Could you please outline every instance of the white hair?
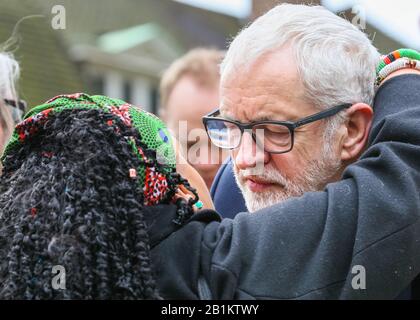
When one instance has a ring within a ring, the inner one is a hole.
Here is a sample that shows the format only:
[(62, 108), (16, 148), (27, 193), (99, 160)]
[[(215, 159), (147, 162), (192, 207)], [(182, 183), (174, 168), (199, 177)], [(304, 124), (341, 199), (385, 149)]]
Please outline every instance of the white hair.
[(291, 44), (300, 77), (304, 86), (306, 98), (318, 108), (322, 109), (343, 103), (353, 103), (362, 102), (368, 104), (372, 103), (374, 92), (375, 69), (380, 57), (378, 52), (365, 34), (349, 22), (320, 6), (312, 6), (288, 4), (282, 4), (275, 7), (257, 19), (237, 35), (231, 43), (221, 66), (221, 78), (222, 82), (237, 70), (244, 70), (262, 55), (281, 48), (287, 44)]
[(17, 93), (16, 84), (19, 77), (20, 71), (18, 62), (16, 61), (11, 53), (4, 52), (0, 52), (0, 98), (5, 99), (3, 98), (13, 99), (17, 100)]

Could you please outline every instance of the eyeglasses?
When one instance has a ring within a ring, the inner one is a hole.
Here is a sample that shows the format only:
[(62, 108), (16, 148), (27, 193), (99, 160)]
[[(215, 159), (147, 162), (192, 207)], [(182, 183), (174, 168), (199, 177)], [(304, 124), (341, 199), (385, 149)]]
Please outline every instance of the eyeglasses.
[(294, 143), (294, 132), (296, 128), (334, 115), (345, 109), (349, 108), (352, 104), (348, 103), (333, 107), (328, 109), (301, 119), (295, 122), (289, 121), (260, 121), (249, 123), (244, 123), (219, 117), (220, 113), (219, 109), (203, 117), (203, 122), (210, 140), (218, 147), (225, 149), (234, 149), (240, 146), (243, 134), (245, 130), (250, 130), (251, 135), (255, 143), (265, 151), (271, 153), (279, 154), (288, 152), (292, 150)]
[(10, 99), (3, 99), (4, 103), (8, 107), (12, 117), (15, 123), (19, 123), (22, 119), (27, 107), (27, 103), (23, 100), (18, 100), (18, 101)]

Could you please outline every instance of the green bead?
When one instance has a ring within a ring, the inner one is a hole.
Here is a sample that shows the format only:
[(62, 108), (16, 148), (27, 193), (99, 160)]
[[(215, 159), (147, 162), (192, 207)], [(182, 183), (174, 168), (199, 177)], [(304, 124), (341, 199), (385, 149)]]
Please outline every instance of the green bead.
[(400, 55), (401, 57), (405, 57), (416, 60), (420, 60), (420, 53), (415, 50), (411, 49), (407, 49), (403, 48), (405, 49), (399, 49)]
[(382, 60), (381, 60), (376, 70), (377, 75), (386, 65), (384, 61)]

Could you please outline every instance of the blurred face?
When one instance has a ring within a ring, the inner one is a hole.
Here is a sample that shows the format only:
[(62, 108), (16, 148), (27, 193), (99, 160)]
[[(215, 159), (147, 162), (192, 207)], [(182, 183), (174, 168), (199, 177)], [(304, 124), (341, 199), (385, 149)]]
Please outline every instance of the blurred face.
[[(241, 145), (236, 149), (232, 150), (235, 176), (244, 196), (248, 209), (252, 212), (284, 200), (290, 197), (299, 196), (304, 192), (320, 190), (328, 183), (339, 178), (341, 166), (341, 158), (335, 141), (331, 141), (331, 152), (325, 152), (325, 144), (324, 140), (325, 122), (317, 121), (295, 129), (294, 146), (290, 152), (281, 154), (271, 154), (257, 148), (251, 136), (247, 132), (243, 135)], [(304, 99), (303, 86), (299, 79), (296, 65), (292, 59), (293, 55), (290, 49), (284, 49), (279, 51), (265, 55), (256, 61), (246, 73), (238, 71), (226, 79), (221, 85), (221, 116), (244, 123), (262, 120), (287, 120), (294, 121), (320, 111)], [(258, 164), (264, 167), (262, 171), (256, 170)]]
[(219, 103), (219, 90), (217, 85), (213, 88), (209, 88), (201, 86), (190, 76), (183, 76), (177, 83), (170, 94), (166, 108), (164, 118), (168, 126), (177, 138), (183, 150), (184, 156), (187, 160), (200, 174), (209, 188), (218, 169), (224, 157), (220, 150), (213, 146), (209, 141), (202, 122), (202, 117), (218, 107)]
[(3, 101), (3, 99), (0, 99), (0, 155), (1, 155), (5, 146), (7, 141), (9, 138), (14, 125), (14, 123), (8, 108), (7, 107)]
[[(0, 146), (0, 155), (4, 147), (3, 144), (4, 144), (3, 141), (4, 130), (3, 125), (4, 120), (3, 119), (1, 111), (0, 114)], [(2, 99), (0, 101), (0, 108), (3, 110), (5, 107), (3, 102), (1, 101)]]
[(3, 142), (4, 138), (3, 140), (4, 131), (1, 125), (0, 126), (0, 155), (3, 151), (4, 147), (4, 140)]

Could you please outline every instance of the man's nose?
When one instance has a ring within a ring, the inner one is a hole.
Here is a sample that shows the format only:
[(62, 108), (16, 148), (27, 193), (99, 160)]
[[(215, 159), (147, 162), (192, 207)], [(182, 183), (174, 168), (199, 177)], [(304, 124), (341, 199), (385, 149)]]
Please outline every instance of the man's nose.
[(250, 133), (245, 131), (243, 134), (240, 146), (236, 149), (234, 149), (232, 153), (232, 157), (237, 167), (241, 170), (245, 170), (251, 168), (257, 167), (257, 165), (266, 164), (269, 159), (269, 154), (264, 151), (261, 147), (257, 146)]

